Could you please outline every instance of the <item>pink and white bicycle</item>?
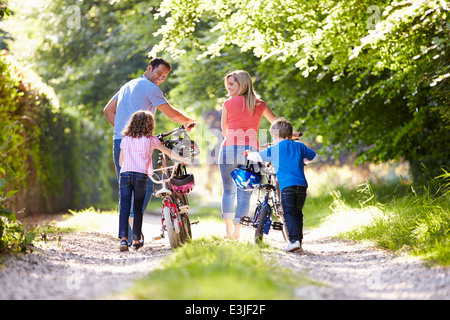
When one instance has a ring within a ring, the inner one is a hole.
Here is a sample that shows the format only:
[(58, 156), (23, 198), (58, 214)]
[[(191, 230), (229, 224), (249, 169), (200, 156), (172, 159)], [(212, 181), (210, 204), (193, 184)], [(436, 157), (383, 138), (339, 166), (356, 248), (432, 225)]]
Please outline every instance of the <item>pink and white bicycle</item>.
[[(195, 224), (199, 222), (191, 223), (189, 217), (189, 204), (187, 194), (194, 188), (195, 180), (193, 174), (187, 173), (186, 166), (174, 161), (162, 152), (158, 153), (157, 167), (154, 169), (154, 173), (150, 178), (156, 184), (160, 184), (161, 188), (153, 194), (162, 199), (163, 204), (161, 221), (162, 225), (161, 232), (161, 237), (165, 238), (166, 231), (171, 248), (176, 248), (190, 240), (192, 237), (191, 224)], [(157, 135), (161, 142), (168, 148), (186, 158), (193, 158), (199, 154), (199, 149), (194, 141), (191, 140), (184, 125), (168, 132)]]

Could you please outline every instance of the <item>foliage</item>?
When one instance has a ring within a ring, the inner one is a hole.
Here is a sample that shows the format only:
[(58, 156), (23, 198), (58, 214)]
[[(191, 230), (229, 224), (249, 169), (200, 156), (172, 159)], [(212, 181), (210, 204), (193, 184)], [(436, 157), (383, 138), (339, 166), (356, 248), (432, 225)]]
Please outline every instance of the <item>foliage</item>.
[(7, 1), (0, 1), (0, 18), (5, 16), (9, 16), (10, 14), (10, 12), (7, 5)]
[(33, 232), (26, 232), (19, 221), (17, 221), (15, 214), (11, 210), (6, 208), (0, 203), (0, 254), (9, 253), (29, 252), (31, 249), (30, 245), (37, 235)]
[[(15, 38), (7, 44), (19, 61), (31, 62), (34, 70), (55, 89), (63, 105), (76, 108), (82, 116), (93, 120), (100, 127), (111, 129), (102, 112), (103, 107), (125, 82), (137, 75), (142, 75), (147, 66), (148, 60), (146, 56), (154, 40), (152, 31), (157, 29), (153, 16), (159, 1), (130, 0), (101, 2), (93, 0), (85, 1), (62, 0), (58, 1), (40, 0), (22, 1), (11, 0), (10, 5), (14, 14), (4, 22), (4, 28)], [(34, 43), (34, 47), (28, 50), (30, 40)], [(25, 24), (20, 22), (26, 20)]]
[(169, 260), (163, 262), (164, 268), (152, 272), (145, 278), (137, 283), (128, 293), (134, 297), (141, 299), (242, 299), (242, 292), (245, 292), (245, 299), (292, 299), (295, 286), (310, 284), (310, 280), (304, 277), (294, 276), (288, 269), (279, 267), (275, 262), (263, 257), (261, 250), (253, 244), (244, 244), (211, 238), (203, 238), (194, 241), (176, 250)]
[(341, 230), (342, 236), (353, 240), (370, 241), (380, 247), (397, 251), (410, 253), (421, 257), (433, 263), (444, 265), (450, 265), (450, 201), (448, 191), (443, 181), (436, 177), (432, 182), (432, 186), (415, 187), (411, 185), (409, 191), (402, 197), (393, 197), (390, 201), (380, 202), (376, 198), (376, 194), (371, 189), (370, 184), (364, 184), (360, 190), (360, 208), (352, 208), (342, 196), (338, 195), (332, 207), (334, 213), (354, 211), (356, 216), (361, 216), (364, 212), (368, 212), (370, 220), (346, 230)]
[(32, 152), (27, 136), (31, 136), (34, 128), (27, 125), (30, 119), (31, 110), (22, 104), (23, 98), (23, 93), (16, 89), (24, 88), (21, 79), (21, 75), (14, 72), (7, 61), (6, 52), (2, 51), (0, 58), (0, 103), (2, 107), (0, 110), (0, 116), (2, 119), (0, 126), (0, 253), (20, 251), (27, 251), (27, 246), (32, 240), (32, 234), (27, 235), (16, 218), (15, 214), (8, 206), (10, 199), (19, 191), (19, 186), (25, 183), (25, 175), (27, 171), (29, 158)]
[[(338, 153), (347, 150), (358, 152), (360, 162), (379, 161), (402, 158), (411, 161), (416, 178), (421, 175), (420, 162), (436, 172), (450, 163), (448, 151), (440, 147), (449, 143), (448, 130), (450, 126), (449, 102), (450, 72), (448, 43), (449, 39), (449, 8), (445, 1), (359, 1), (354, 0), (338, 1), (248, 0), (214, 1), (210, 0), (184, 1), (164, 0), (161, 5), (158, 16), (165, 17), (165, 23), (158, 32), (162, 39), (151, 51), (150, 56), (162, 51), (169, 53), (183, 61), (192, 49), (201, 51), (197, 58), (214, 57), (229, 53), (229, 46), (237, 46), (244, 52), (250, 52), (262, 62), (254, 71), (261, 81), (266, 95), (282, 106), (282, 114), (291, 119), (298, 119), (295, 125), (305, 127), (322, 141), (328, 151)], [(239, 60), (239, 55), (232, 56)]]
[[(61, 199), (73, 194), (74, 205), (68, 204), (69, 208), (77, 208), (100, 203), (103, 206), (110, 206), (112, 198), (118, 195), (111, 190), (118, 187), (111, 154), (112, 146), (112, 128), (101, 111), (108, 101), (128, 79), (143, 74), (148, 62), (147, 51), (151, 48), (152, 38), (152, 28), (157, 29), (153, 20), (153, 12), (160, 1), (85, 1), (11, 0), (9, 4), (12, 15), (0, 23), (0, 27), (6, 31), (8, 49), (18, 61), (29, 66), (43, 78), (57, 93), (61, 106), (59, 113), (42, 113), (41, 119), (47, 132), (55, 132), (54, 136), (42, 136), (40, 142), (50, 153), (43, 163), (49, 168), (55, 165), (68, 164), (69, 172), (62, 170), (63, 175), (50, 177), (53, 171), (43, 173), (49, 187), (61, 192), (61, 182), (68, 190), (64, 194), (60, 193)], [(69, 181), (64, 177), (71, 177)], [(56, 183), (49, 183), (53, 179)]]
[(106, 190), (110, 190), (107, 182), (98, 177), (102, 170), (100, 159), (104, 158), (107, 151), (94, 145), (103, 145), (104, 137), (98, 135), (88, 120), (79, 118), (79, 115), (62, 110), (52, 90), (43, 84), (38, 76), (13, 61), (4, 50), (0, 58), (0, 65), (2, 76), (0, 83), (0, 100), (1, 104), (0, 115), (3, 120), (0, 126), (1, 186), (7, 196), (1, 201), (8, 207), (16, 200), (18, 195), (23, 196), (26, 190), (32, 188), (38, 190), (39, 198), (33, 200), (33, 208), (27, 208), (27, 212), (34, 211), (57, 211), (76, 207), (86, 202), (101, 202), (102, 196), (97, 191), (106, 184)]

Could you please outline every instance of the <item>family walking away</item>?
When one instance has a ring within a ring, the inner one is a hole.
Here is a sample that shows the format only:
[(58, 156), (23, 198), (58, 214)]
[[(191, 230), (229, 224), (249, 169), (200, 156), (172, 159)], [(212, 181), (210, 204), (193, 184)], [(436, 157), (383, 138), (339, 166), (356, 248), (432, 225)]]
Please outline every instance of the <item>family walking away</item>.
[(303, 228), (303, 214), (302, 210), (306, 199), (306, 193), (308, 185), (304, 172), (304, 165), (317, 159), (316, 153), (302, 143), (292, 140), (293, 131), (293, 127), (291, 123), (285, 119), (279, 118), (271, 125), (270, 130), (273, 145), (267, 149), (256, 154), (245, 150), (244, 155), (253, 160), (260, 161), (271, 162), (277, 176), (281, 193), (281, 202), (284, 218), (288, 232), (289, 242), (284, 251), (291, 252), (302, 250)]
[[(306, 197), (307, 183), (304, 174), (304, 162), (315, 159), (316, 153), (301, 143), (290, 140), (300, 135), (294, 131), (291, 123), (276, 116), (271, 109), (255, 92), (250, 74), (243, 70), (237, 70), (226, 75), (224, 79), (225, 87), (228, 93), (228, 99), (223, 103), (221, 125), (224, 139), (220, 149), (218, 161), (223, 187), (221, 206), (221, 215), (225, 222), (226, 238), (239, 239), (242, 225), (240, 223), (241, 217), (248, 216), (252, 191), (238, 188), (230, 174), (236, 169), (247, 164), (246, 155), (259, 152), (258, 130), (263, 115), (271, 124), (270, 132), (275, 145), (259, 153), (262, 160), (272, 162), (279, 180), (281, 192), (281, 199), (290, 241), (286, 251), (293, 251), (301, 249), (302, 233), (302, 210)], [(189, 160), (183, 158), (163, 145), (157, 137), (153, 136), (155, 125), (154, 116), (157, 108), (174, 122), (183, 124), (189, 131), (197, 122), (169, 104), (158, 86), (165, 80), (171, 69), (170, 64), (161, 57), (150, 60), (144, 75), (125, 84), (111, 99), (103, 110), (106, 117), (114, 128), (113, 143), (113, 155), (119, 186), (119, 225), (120, 251), (126, 251), (130, 245), (134, 251), (143, 246), (143, 237), (141, 231), (143, 214), (151, 198), (153, 191), (153, 182), (148, 176), (153, 174), (152, 153), (155, 148), (178, 160), (188, 164)]]

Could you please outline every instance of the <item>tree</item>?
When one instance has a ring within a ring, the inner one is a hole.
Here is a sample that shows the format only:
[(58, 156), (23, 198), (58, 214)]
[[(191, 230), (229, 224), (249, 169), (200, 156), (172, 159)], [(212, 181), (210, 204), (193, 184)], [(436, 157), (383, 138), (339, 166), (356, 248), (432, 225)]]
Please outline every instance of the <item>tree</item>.
[(160, 1), (156, 0), (151, 1), (135, 0), (105, 1), (92, 0), (80, 1), (60, 0), (56, 1), (42, 0), (10, 0), (13, 16), (4, 22), (4, 26), (13, 39), (8, 42), (9, 48), (20, 62), (26, 61), (58, 94), (64, 106), (76, 108), (83, 115), (109, 128), (101, 109), (126, 81), (144, 73), (148, 62), (147, 53), (156, 41), (152, 34), (160, 27), (154, 21), (153, 16)]
[(421, 163), (439, 172), (440, 167), (450, 165), (450, 157), (445, 145), (449, 145), (450, 116), (449, 111), (450, 64), (449, 53), (449, 9), (446, 1), (406, 1), (400, 2), (347, 0), (341, 1), (246, 0), (214, 1), (210, 0), (164, 0), (159, 10), (158, 17), (165, 17), (165, 23), (157, 32), (162, 38), (149, 54), (154, 55), (162, 51), (179, 58), (194, 48), (202, 52), (197, 59), (219, 57), (231, 45), (237, 46), (244, 52), (250, 52), (261, 61), (259, 72), (264, 75), (266, 92), (280, 98), (284, 106), (284, 113), (291, 118), (302, 118), (298, 122), (307, 125), (309, 131), (323, 137), (324, 144), (338, 153), (345, 149), (359, 152), (359, 161), (385, 161), (402, 157), (410, 161), (414, 169)]

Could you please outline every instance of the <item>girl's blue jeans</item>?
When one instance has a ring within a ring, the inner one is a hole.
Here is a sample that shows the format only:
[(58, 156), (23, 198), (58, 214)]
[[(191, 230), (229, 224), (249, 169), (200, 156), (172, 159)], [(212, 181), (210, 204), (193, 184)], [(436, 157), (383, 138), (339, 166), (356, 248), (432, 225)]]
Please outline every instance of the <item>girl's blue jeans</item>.
[(133, 209), (134, 215), (132, 235), (133, 234), (132, 239), (136, 241), (141, 240), (141, 233), (143, 217), (143, 206), (146, 193), (148, 176), (146, 174), (135, 172), (125, 172), (120, 174), (119, 185), (120, 189), (119, 226), (119, 238), (125, 237), (128, 238), (128, 221), (130, 214), (131, 204), (133, 200)]
[[(120, 148), (120, 146), (122, 139), (116, 139), (114, 140), (113, 141), (113, 157), (117, 176), (118, 182), (119, 182), (121, 168), (119, 164)], [(153, 192), (153, 188), (154, 184), (152, 180), (148, 177), (147, 184), (147, 188), (143, 206), (143, 213), (147, 207), (149, 202), (150, 202)], [(130, 216), (132, 217), (134, 216), (133, 209), (133, 200), (131, 203), (130, 212)], [(128, 240), (129, 243), (131, 243), (131, 229), (129, 226), (129, 231), (130, 237)], [(119, 209), (120, 207), (120, 187), (119, 189)]]
[(294, 242), (298, 240), (301, 244), (303, 237), (303, 215), (302, 210), (306, 199), (307, 193), (306, 194), (307, 188), (306, 186), (291, 186), (285, 188), (281, 190), (281, 203), (282, 205), (284, 218), (286, 225), (290, 242)]
[[(220, 149), (218, 161), (223, 184), (222, 207), (222, 219), (234, 219), (235, 224), (240, 223), (240, 218), (243, 216), (247, 216), (249, 211), (252, 191), (244, 191), (236, 187), (234, 182), (230, 175), (231, 172), (238, 167), (246, 165), (246, 159), (243, 155), (244, 150), (259, 151), (255, 148), (250, 146), (225, 146)], [(237, 202), (236, 211), (234, 210), (236, 198)]]

